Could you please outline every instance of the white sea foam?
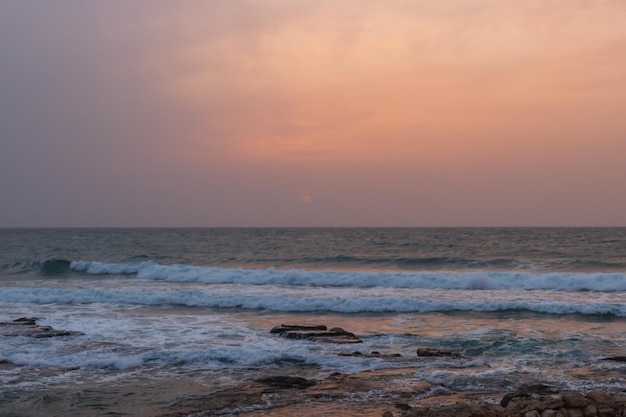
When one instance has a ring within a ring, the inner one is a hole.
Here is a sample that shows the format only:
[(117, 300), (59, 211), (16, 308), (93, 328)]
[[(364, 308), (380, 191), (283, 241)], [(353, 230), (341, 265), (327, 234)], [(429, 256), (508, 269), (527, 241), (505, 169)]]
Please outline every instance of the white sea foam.
[(196, 285), (192, 287), (151, 289), (147, 287), (138, 289), (132, 287), (116, 289), (34, 288), (0, 288), (0, 302), (36, 304), (105, 304), (158, 306), (177, 305), (189, 307), (255, 309), (279, 312), (334, 312), (341, 313), (388, 312), (485, 311), (524, 310), (554, 314), (585, 314), (589, 315), (608, 314), (626, 317), (626, 303), (620, 293), (567, 293), (551, 291), (500, 291), (420, 290), (377, 288), (308, 288), (265, 286), (261, 287), (237, 285), (203, 286)]
[(190, 282), (208, 284), (229, 284), (336, 287), (367, 288), (452, 289), (471, 290), (538, 290), (608, 292), (626, 291), (626, 275), (621, 273), (573, 273), (569, 272), (551, 273), (493, 272), (478, 271), (463, 273), (441, 272), (419, 272), (409, 273), (375, 272), (314, 271), (300, 270), (279, 270), (272, 268), (262, 270), (237, 268), (233, 269), (203, 267), (184, 265), (162, 265), (151, 261), (132, 264), (119, 264), (95, 262), (75, 261), (70, 264), (72, 270), (98, 275), (110, 274), (117, 275), (121, 274), (136, 275), (137, 279), (173, 282)]
[[(240, 329), (242, 340), (237, 344), (221, 339), (203, 339), (199, 336), (194, 337), (197, 329), (193, 327), (186, 327), (189, 338), (181, 339), (175, 347), (169, 348), (163, 343), (160, 336), (154, 333), (138, 335), (136, 330), (123, 332), (118, 335), (118, 343), (93, 343), (102, 336), (90, 334), (70, 340), (66, 339), (52, 342), (40, 339), (33, 341), (26, 338), (12, 338), (6, 342), (0, 355), (0, 360), (6, 361), (15, 365), (40, 368), (51, 368), (67, 370), (80, 369), (108, 369), (128, 371), (138, 368), (155, 368), (164, 369), (171, 365), (193, 369), (246, 369), (250, 367), (261, 367), (292, 364), (323, 366), (345, 372), (356, 372), (387, 366), (383, 360), (375, 358), (364, 360), (360, 358), (345, 358), (320, 348), (314, 342), (287, 340), (266, 331), (263, 337), (258, 337), (254, 331)], [(110, 324), (111, 329), (121, 321), (115, 321)], [(129, 344), (138, 345), (131, 348)]]
[(124, 356), (112, 353), (99, 355), (91, 353), (87, 355), (75, 355), (69, 356), (57, 355), (51, 356), (49, 350), (43, 350), (38, 352), (27, 354), (6, 355), (3, 359), (16, 365), (50, 368), (61, 368), (65, 369), (82, 368), (94, 368), (98, 369), (107, 368), (123, 370), (139, 367), (144, 363), (143, 355), (134, 355)]

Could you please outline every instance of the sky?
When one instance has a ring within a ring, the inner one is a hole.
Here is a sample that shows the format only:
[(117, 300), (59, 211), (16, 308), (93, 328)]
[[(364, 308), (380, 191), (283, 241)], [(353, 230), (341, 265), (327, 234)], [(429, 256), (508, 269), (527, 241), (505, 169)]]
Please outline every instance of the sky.
[(626, 226), (626, 2), (622, 0), (195, 0), (21, 1), (0, 0), (0, 227), (27, 227), (478, 226)]

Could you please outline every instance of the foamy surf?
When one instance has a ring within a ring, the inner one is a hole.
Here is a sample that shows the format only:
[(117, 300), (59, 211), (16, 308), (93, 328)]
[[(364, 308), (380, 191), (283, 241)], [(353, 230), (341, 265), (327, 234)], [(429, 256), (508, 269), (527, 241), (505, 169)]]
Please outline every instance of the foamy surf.
[(229, 284), (327, 287), (376, 288), (436, 289), (453, 290), (536, 290), (610, 292), (626, 291), (626, 273), (576, 273), (570, 272), (548, 273), (495, 272), (491, 271), (453, 272), (371, 272), (311, 271), (300, 269), (281, 270), (273, 268), (264, 269), (222, 268), (201, 267), (188, 265), (164, 265), (151, 261), (123, 264), (82, 261), (73, 261), (70, 265), (70, 269), (92, 275), (134, 275), (138, 279), (172, 282), (182, 282), (212, 284)]
[(524, 311), (552, 314), (611, 315), (618, 317), (626, 317), (626, 301), (621, 293), (567, 293), (551, 291), (455, 290), (425, 290), (378, 288), (336, 288), (314, 287), (304, 290), (299, 287), (224, 285), (205, 286), (180, 284), (170, 287), (151, 287), (143, 285), (138, 288), (132, 281), (115, 281), (115, 289), (109, 288), (87, 289), (65, 288), (22, 288), (16, 287), (0, 288), (0, 302), (7, 303), (51, 305), (73, 305), (96, 304), (124, 306), (179, 306), (220, 309), (240, 309), (298, 313), (415, 313), (469, 311), (481, 312)]
[[(39, 339), (22, 336), (0, 336), (3, 348), (0, 352), (0, 401), (19, 411), (36, 406), (52, 414), (69, 415), (68, 401), (79, 405), (75, 416), (112, 412), (132, 410), (131, 403), (150, 408), (149, 415), (165, 414), (165, 406), (185, 396), (243, 386), (262, 375), (296, 375), (321, 381), (334, 374), (385, 377), (354, 402), (386, 398), (391, 388), (429, 385), (420, 395), (426, 398), (478, 390), (497, 394), (525, 383), (548, 383), (563, 389), (616, 391), (624, 387), (624, 363), (606, 359), (621, 356), (626, 332), (625, 272), (623, 250), (626, 235), (620, 230), (304, 230), (119, 230), (27, 230), (1, 234), (4, 250), (0, 255), (0, 321), (6, 322), (21, 317), (37, 317), (42, 325), (70, 331), (71, 336)], [(275, 325), (305, 322), (340, 327), (356, 334), (362, 343), (342, 345), (313, 340), (291, 340), (269, 332)], [(455, 352), (449, 357), (419, 356), (425, 348)]]

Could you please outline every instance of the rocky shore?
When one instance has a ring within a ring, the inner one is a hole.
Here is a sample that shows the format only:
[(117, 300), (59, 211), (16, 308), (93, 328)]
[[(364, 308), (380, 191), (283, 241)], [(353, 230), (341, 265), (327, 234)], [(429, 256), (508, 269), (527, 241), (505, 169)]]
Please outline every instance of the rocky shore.
[[(460, 361), (470, 360), (461, 352), (431, 347), (417, 347), (411, 357), (391, 351), (372, 351), (358, 350), (361, 339), (354, 334), (341, 328), (330, 328), (317, 324), (282, 324), (269, 331), (278, 338), (295, 339), (284, 343), (295, 343), (302, 338), (315, 343), (355, 344), (350, 350), (337, 352), (337, 356), (352, 360), (375, 358), (395, 362), (394, 367), (351, 374), (334, 373), (322, 378), (313, 371), (295, 365), (270, 368), (264, 371), (256, 368), (236, 385), (207, 392), (181, 390), (184, 396), (172, 395), (177, 400), (164, 402), (158, 413), (125, 410), (122, 414), (156, 417), (194, 417), (225, 416), (256, 417), (270, 415), (277, 417), (299, 416), (318, 417), (336, 416), (347, 417), (617, 417), (626, 417), (626, 386), (621, 391), (609, 392), (590, 391), (586, 392), (571, 391), (546, 383), (522, 385), (516, 389), (499, 393), (493, 390), (456, 392), (445, 387), (416, 378), (413, 363), (445, 359)], [(36, 318), (23, 317), (12, 321), (0, 323), (0, 336), (11, 337), (17, 336), (38, 338), (79, 336), (83, 333), (38, 325)], [(603, 361), (625, 362), (624, 355), (602, 358)], [(0, 361), (0, 367), (11, 368), (19, 366), (5, 361)]]
[[(174, 405), (176, 410), (161, 417), (166, 417), (236, 415), (246, 417), (269, 415), (278, 416), (301, 416), (320, 417), (324, 416), (423, 417), (626, 417), (626, 392), (589, 392), (561, 391), (547, 384), (523, 385), (516, 391), (498, 393), (490, 391), (480, 392), (452, 392), (444, 387), (417, 380), (412, 377), (414, 371), (411, 367), (349, 374), (336, 373), (319, 380), (305, 378), (297, 375), (270, 375), (259, 377), (237, 387), (181, 400)], [(360, 339), (351, 333), (339, 328), (328, 329), (323, 325), (283, 325), (272, 328), (271, 333), (290, 339), (305, 339), (326, 343), (359, 343)], [(416, 349), (416, 356), (422, 358), (463, 358), (459, 352), (427, 347)], [(356, 350), (350, 353), (343, 352), (338, 355), (368, 358), (374, 357), (392, 360), (401, 356), (392, 352), (361, 352)], [(620, 361), (622, 357), (605, 359)]]
[(500, 404), (495, 404), (483, 401), (467, 400), (445, 405), (421, 404), (414, 406), (407, 406), (404, 411), (396, 414), (390, 411), (385, 411), (381, 417), (419, 417), (423, 416), (436, 417), (454, 416), (459, 417), (622, 417), (626, 416), (626, 396), (596, 391), (585, 394), (573, 391), (558, 392), (545, 385), (524, 386), (517, 391), (503, 395)]
[(323, 380), (308, 380), (301, 377), (276, 375), (257, 379), (240, 386), (184, 400), (176, 404), (176, 411), (161, 417), (203, 417), (223, 415), (236, 415), (246, 417), (269, 415), (280, 416), (294, 415), (315, 417), (328, 416), (417, 417), (626, 417), (626, 396), (618, 393), (559, 391), (542, 384), (521, 387), (518, 391), (508, 393), (476, 392), (452, 393), (423, 381), (416, 381), (411, 384), (400, 383), (401, 378), (406, 378), (410, 370), (400, 369), (391, 371), (375, 371), (349, 375), (334, 374)]

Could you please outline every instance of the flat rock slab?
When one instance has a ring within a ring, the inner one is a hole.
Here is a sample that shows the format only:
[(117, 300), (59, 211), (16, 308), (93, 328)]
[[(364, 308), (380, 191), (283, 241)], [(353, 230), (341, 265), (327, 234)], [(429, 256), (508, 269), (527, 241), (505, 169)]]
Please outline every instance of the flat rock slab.
[(337, 327), (329, 329), (324, 325), (290, 325), (282, 324), (271, 329), (271, 334), (278, 334), (283, 337), (290, 339), (304, 339), (322, 342), (337, 343), (341, 344), (352, 343), (360, 343), (363, 341), (352, 333), (348, 332), (341, 328)]
[(289, 389), (287, 388), (304, 389), (316, 385), (315, 381), (305, 379), (301, 377), (283, 376), (273, 376), (255, 380), (260, 383), (278, 388), (282, 388)]
[(554, 394), (558, 392), (554, 388), (548, 385), (542, 384), (536, 384), (532, 385), (524, 384), (521, 388), (514, 392), (504, 395), (501, 401), (501, 406), (506, 407), (513, 398), (520, 398), (531, 397), (532, 395), (545, 394)]
[(425, 347), (417, 348), (416, 352), (418, 356), (423, 357), (454, 357), (458, 358), (463, 356), (458, 352), (435, 348)]
[(402, 354), (396, 353), (386, 354), (375, 351), (368, 353), (364, 353), (357, 351), (352, 352), (341, 352), (337, 355), (342, 356), (356, 357), (371, 358), (378, 358), (387, 359), (400, 358)]
[[(324, 379), (314, 380), (290, 376), (266, 376), (256, 379), (252, 382), (201, 395), (191, 395), (172, 404), (171, 412), (159, 417), (185, 417), (192, 415), (200, 417), (217, 416), (266, 416), (270, 415), (289, 416), (338, 416), (347, 415), (337, 411), (338, 404), (346, 410), (351, 410), (350, 416), (362, 415), (354, 412), (361, 407), (369, 409), (363, 416), (381, 416), (386, 403), (392, 399), (401, 402), (409, 402), (417, 395), (423, 394), (432, 389), (432, 384), (422, 381), (409, 386), (396, 382), (406, 376), (407, 369), (370, 371), (357, 374), (346, 374), (334, 373)], [(385, 397), (372, 401), (380, 404), (364, 404), (361, 399), (368, 398), (379, 393)], [(323, 411), (328, 407), (332, 407), (333, 411)], [(376, 408), (378, 412), (371, 412), (372, 407)], [(385, 387), (385, 393), (381, 393), (381, 387)]]
[(626, 356), (615, 356), (611, 357), (607, 357), (602, 359), (602, 360), (607, 361), (622, 362), (626, 362)]
[(85, 335), (82, 332), (65, 330), (58, 330), (48, 326), (43, 326), (36, 324), (37, 318), (20, 318), (9, 322), (0, 322), (0, 336), (20, 336), (38, 338), (42, 338), (79, 335)]

